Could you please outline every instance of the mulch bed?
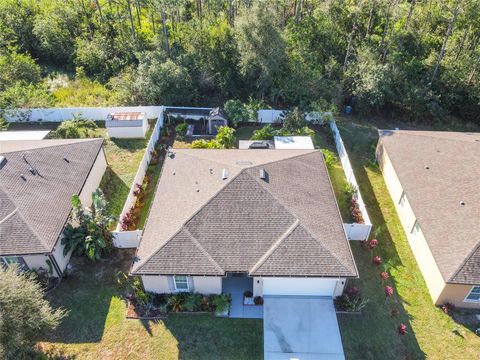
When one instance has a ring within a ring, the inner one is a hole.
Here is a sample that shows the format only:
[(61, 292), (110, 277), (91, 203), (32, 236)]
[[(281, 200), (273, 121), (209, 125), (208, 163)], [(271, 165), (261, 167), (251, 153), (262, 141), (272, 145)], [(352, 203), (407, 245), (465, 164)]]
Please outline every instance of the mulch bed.
[(131, 301), (127, 299), (127, 307), (126, 318), (129, 319), (150, 320), (161, 319), (165, 319), (168, 315), (159, 311), (159, 310), (154, 308), (149, 311), (147, 311), (138, 306)]

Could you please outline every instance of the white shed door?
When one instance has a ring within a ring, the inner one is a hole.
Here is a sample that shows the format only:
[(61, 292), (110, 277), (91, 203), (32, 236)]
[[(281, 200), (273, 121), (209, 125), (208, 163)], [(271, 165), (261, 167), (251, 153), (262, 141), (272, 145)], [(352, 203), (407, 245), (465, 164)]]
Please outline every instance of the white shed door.
[(314, 278), (274, 278), (263, 278), (263, 295), (288, 295), (311, 296), (333, 296), (336, 284), (338, 280), (336, 279)]

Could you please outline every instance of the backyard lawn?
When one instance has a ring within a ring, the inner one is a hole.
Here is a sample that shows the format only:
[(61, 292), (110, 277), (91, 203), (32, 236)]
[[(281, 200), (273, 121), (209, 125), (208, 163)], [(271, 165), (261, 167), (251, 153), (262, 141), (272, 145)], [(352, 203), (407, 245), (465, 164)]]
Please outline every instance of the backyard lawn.
[(47, 296), (54, 305), (66, 308), (70, 312), (59, 328), (40, 343), (41, 348), (47, 353), (58, 357), (95, 360), (104, 359), (223, 359), (261, 359), (263, 352), (263, 326), (261, 320), (217, 318), (210, 314), (177, 314), (156, 322), (125, 319), (126, 305), (121, 296), (121, 290), (115, 280), (115, 274), (120, 270), (127, 272), (134, 254), (132, 250), (116, 250), (109, 259), (95, 264), (84, 258), (74, 258), (75, 271), (72, 276), (63, 280), (61, 284)]
[[(150, 123), (150, 128), (145, 139), (106, 139), (104, 148), (108, 165), (108, 167), (102, 179), (100, 187), (105, 194), (108, 204), (109, 211), (115, 216), (119, 216), (122, 210), (140, 163), (144, 155), (145, 149), (148, 143), (148, 140), (152, 132), (153, 123)], [(106, 136), (101, 131), (106, 129), (100, 129), (98, 136)]]
[[(351, 242), (352, 249), (361, 278), (355, 282), (364, 296), (371, 299), (363, 315), (340, 315), (339, 320), (344, 348), (347, 359), (479, 359), (480, 349), (480, 338), (469, 329), (457, 323), (433, 304), (421, 274), (411, 251), (378, 167), (374, 163), (374, 150), (377, 139), (377, 127), (388, 127), (383, 124), (377, 125), (349, 118), (336, 120), (350, 156), (360, 188), (375, 229), (380, 227), (381, 231), (377, 237), (380, 243), (375, 254), (379, 254), (385, 262), (390, 264), (389, 271), (391, 275), (388, 283), (394, 286), (396, 296), (394, 300), (387, 301), (379, 274), (383, 269), (374, 266), (371, 261), (372, 255), (369, 250), (363, 250), (358, 242)], [(408, 333), (402, 336), (398, 335), (397, 328), (401, 322), (406, 323)], [(393, 307), (399, 310), (398, 316), (391, 316), (390, 311)], [(389, 128), (398, 126), (405, 129), (405, 124), (389, 124)]]

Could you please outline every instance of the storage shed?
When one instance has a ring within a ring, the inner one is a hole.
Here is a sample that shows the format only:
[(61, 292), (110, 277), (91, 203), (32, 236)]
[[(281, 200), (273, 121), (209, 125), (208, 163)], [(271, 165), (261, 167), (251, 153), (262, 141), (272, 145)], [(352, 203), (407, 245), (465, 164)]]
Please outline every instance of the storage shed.
[(107, 132), (110, 138), (145, 138), (148, 127), (148, 121), (144, 112), (120, 112), (118, 113), (112, 113), (107, 116), (106, 123)]

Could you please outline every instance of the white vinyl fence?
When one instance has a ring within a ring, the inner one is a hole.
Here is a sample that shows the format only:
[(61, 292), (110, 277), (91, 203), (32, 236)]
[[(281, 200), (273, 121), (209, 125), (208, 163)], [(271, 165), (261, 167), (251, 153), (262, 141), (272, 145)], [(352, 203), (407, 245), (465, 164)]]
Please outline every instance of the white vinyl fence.
[(12, 122), (24, 122), (28, 121), (33, 122), (59, 122), (67, 120), (71, 120), (76, 116), (80, 115), (87, 119), (96, 120), (105, 120), (108, 114), (115, 112), (144, 112), (148, 119), (158, 118), (163, 110), (163, 106), (130, 106), (128, 107), (100, 107), (96, 108), (92, 107), (70, 108), (45, 108), (23, 109), (6, 110), (4, 116), (7, 121)]
[(349, 240), (368, 240), (372, 227), (372, 225), (368, 213), (357, 182), (344, 144), (337, 126), (335, 120), (330, 120), (330, 128), (334, 136), (336, 147), (347, 181), (357, 188), (357, 192), (359, 208), (364, 219), (364, 224), (353, 223), (349, 224), (344, 224), (345, 231)]
[(114, 237), (114, 246), (121, 248), (134, 248), (138, 246), (141, 236), (141, 230), (125, 231), (121, 231), (121, 221), (125, 214), (129, 212), (131, 208), (135, 205), (136, 199), (134, 192), (136, 188), (136, 184), (142, 184), (148, 167), (152, 156), (152, 153), (159, 138), (164, 119), (164, 112), (162, 106), (158, 118), (141, 162), (140, 163), (137, 172), (130, 188), (129, 194), (124, 204), (124, 206), (119, 218), (116, 229), (113, 233)]

